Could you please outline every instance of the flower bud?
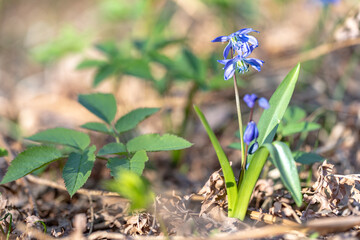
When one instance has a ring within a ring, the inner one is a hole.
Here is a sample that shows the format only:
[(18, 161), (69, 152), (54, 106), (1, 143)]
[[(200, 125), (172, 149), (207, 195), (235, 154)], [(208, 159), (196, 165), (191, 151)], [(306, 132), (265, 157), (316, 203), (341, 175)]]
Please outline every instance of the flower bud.
[(243, 140), (244, 138), (244, 142), (248, 145), (254, 140), (258, 138), (259, 132), (255, 122), (254, 121), (250, 121), (252, 122), (249, 122), (245, 130)]

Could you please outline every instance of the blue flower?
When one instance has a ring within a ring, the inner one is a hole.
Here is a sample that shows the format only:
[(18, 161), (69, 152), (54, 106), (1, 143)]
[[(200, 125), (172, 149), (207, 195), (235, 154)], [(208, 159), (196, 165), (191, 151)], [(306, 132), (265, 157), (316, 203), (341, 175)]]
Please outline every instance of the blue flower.
[(261, 97), (263, 98), (258, 98), (256, 94), (246, 94), (243, 98), (243, 99), (249, 108), (253, 108), (255, 104), (255, 103), (258, 99), (258, 105), (264, 109), (268, 109), (270, 107), (269, 103), (266, 98)]
[(249, 66), (251, 66), (258, 71), (261, 71), (261, 68), (264, 62), (264, 61), (258, 59), (252, 58), (245, 58), (240, 55), (238, 55), (231, 59), (218, 60), (218, 62), (225, 65), (223, 69), (225, 70), (224, 73), (224, 79), (227, 80), (231, 78), (234, 74), (235, 70), (242, 74), (249, 71)]
[(246, 57), (250, 55), (253, 50), (259, 45), (257, 39), (254, 37), (247, 34), (251, 32), (255, 32), (259, 33), (258, 31), (254, 30), (251, 28), (245, 28), (238, 31), (227, 36), (220, 36), (212, 40), (212, 42), (225, 42), (229, 41), (229, 42), (225, 48), (223, 53), (224, 59), (226, 59), (231, 49), (233, 50), (233, 53), (238, 52), (238, 54), (242, 56), (242, 57)]
[(251, 145), (251, 146), (248, 151), (248, 154), (254, 154), (259, 147), (259, 145), (257, 141), (255, 142)]
[(244, 138), (243, 136), (244, 141), (248, 146), (252, 141), (257, 139), (259, 135), (259, 132), (255, 122), (254, 121), (250, 121), (247, 126), (244, 133)]
[(258, 102), (259, 106), (263, 108), (263, 109), (267, 109), (271, 106), (270, 105), (267, 99), (263, 97), (261, 97)]
[(325, 5), (334, 4), (336, 4), (340, 2), (340, 0), (320, 0), (321, 3)]

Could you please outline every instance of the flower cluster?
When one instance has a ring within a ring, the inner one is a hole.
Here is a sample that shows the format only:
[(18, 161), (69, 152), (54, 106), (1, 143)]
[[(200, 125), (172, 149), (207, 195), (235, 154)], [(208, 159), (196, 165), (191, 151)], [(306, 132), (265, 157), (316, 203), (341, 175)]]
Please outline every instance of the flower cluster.
[[(248, 34), (252, 32), (259, 32), (250, 28), (245, 28), (238, 31), (227, 36), (220, 36), (211, 41), (214, 42), (229, 42), (225, 48), (223, 53), (224, 59), (222, 60), (218, 60), (218, 62), (224, 65), (224, 79), (227, 80), (231, 78), (234, 74), (236, 70), (237, 71), (242, 74), (249, 71), (249, 66), (251, 66), (258, 71), (260, 71), (264, 61), (257, 59), (248, 57), (252, 52), (259, 45), (256, 38)], [(226, 59), (228, 56), (231, 52), (231, 59)]]
[(243, 99), (249, 108), (251, 108), (251, 113), (250, 120), (245, 130), (243, 138), (245, 143), (249, 146), (251, 142), (255, 140), (254, 144), (252, 144), (248, 151), (249, 154), (253, 154), (258, 148), (259, 146), (257, 140), (257, 139), (259, 135), (259, 131), (256, 124), (252, 119), (252, 113), (256, 102), (258, 101), (258, 105), (262, 108), (267, 110), (270, 106), (268, 101), (264, 98), (258, 98), (257, 95), (253, 94), (246, 94)]

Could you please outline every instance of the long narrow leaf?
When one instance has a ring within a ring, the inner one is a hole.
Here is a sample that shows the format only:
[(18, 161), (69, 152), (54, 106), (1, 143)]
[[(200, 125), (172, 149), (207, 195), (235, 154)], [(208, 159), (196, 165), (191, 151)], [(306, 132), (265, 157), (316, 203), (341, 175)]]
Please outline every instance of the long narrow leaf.
[(233, 215), (234, 205), (236, 201), (237, 195), (237, 186), (233, 171), (227, 158), (220, 144), (211, 128), (208, 123), (204, 115), (199, 108), (195, 105), (194, 104), (194, 108), (204, 127), (212, 143), (217, 156), (220, 163), (225, 180), (228, 199), (228, 214), (230, 218)]
[(285, 186), (289, 191), (294, 199), (296, 204), (300, 207), (302, 204), (302, 198), (300, 182), (298, 174), (295, 163), (291, 151), (288, 146), (284, 142), (276, 141), (271, 144), (264, 144), (264, 147), (266, 147), (270, 153), (270, 155), (274, 165), (277, 167), (280, 172), (280, 176), (282, 181)]
[[(263, 112), (258, 124), (259, 134), (258, 142), (260, 146), (266, 143), (271, 143), (276, 133), (277, 128), (287, 108), (293, 93), (300, 71), (300, 64), (292, 69), (279, 86), (274, 93), (269, 102), (271, 107)], [(245, 218), (246, 213), (252, 192), (268, 156), (268, 151), (261, 147), (255, 154), (248, 157), (249, 167), (245, 174), (243, 181), (238, 190), (238, 195), (239, 197), (236, 202), (234, 216), (242, 220)]]
[(271, 143), (275, 134), (271, 132), (277, 124), (279, 124), (283, 117), (293, 94), (300, 70), (300, 64), (293, 68), (278, 87), (272, 96), (269, 102), (270, 104), (270, 108), (264, 111), (258, 123), (259, 135), (258, 142), (260, 146), (264, 143)]

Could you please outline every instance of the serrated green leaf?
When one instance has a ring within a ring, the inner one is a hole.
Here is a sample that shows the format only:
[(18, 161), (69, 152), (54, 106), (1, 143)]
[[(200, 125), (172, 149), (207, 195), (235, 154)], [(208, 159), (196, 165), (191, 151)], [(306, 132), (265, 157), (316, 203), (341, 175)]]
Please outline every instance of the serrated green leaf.
[(317, 130), (321, 128), (321, 125), (317, 123), (311, 122), (296, 122), (294, 123), (290, 123), (284, 126), (281, 132), (282, 136), (289, 136), (298, 133), (312, 131)]
[(110, 124), (114, 118), (116, 114), (117, 108), (115, 97), (111, 94), (97, 93), (93, 93), (95, 94), (79, 95), (78, 98), (78, 102), (81, 104), (91, 112), (101, 119)]
[(108, 134), (112, 134), (113, 133), (111, 129), (105, 124), (96, 122), (89, 122), (82, 125), (80, 126), (83, 128), (90, 130), (104, 133)]
[(93, 83), (93, 87), (94, 87), (98, 86), (101, 82), (112, 75), (114, 75), (118, 69), (113, 66), (109, 64), (107, 64), (102, 66), (97, 70), (97, 71), (94, 78)]
[(6, 149), (2, 148), (0, 148), (0, 157), (3, 157), (8, 155), (8, 151)]
[(306, 111), (301, 108), (296, 106), (292, 106), (287, 108), (283, 117), (284, 122), (288, 123), (293, 122), (297, 122), (305, 118), (306, 116)]
[(275, 166), (277, 167), (280, 172), (280, 176), (282, 181), (284, 185), (289, 191), (294, 199), (297, 206), (300, 207), (302, 204), (302, 200), (301, 187), (299, 178), (296, 166), (291, 151), (288, 146), (284, 142), (276, 141), (271, 144), (266, 144), (264, 145), (268, 150)]
[(75, 194), (78, 189), (83, 186), (89, 177), (93, 168), (94, 162), (96, 158), (94, 153), (96, 149), (95, 145), (87, 149), (83, 153), (74, 152), (70, 154), (66, 163), (63, 170), (63, 177), (65, 184), (67, 190), (71, 197)]
[(36, 142), (47, 143), (59, 144), (69, 146), (78, 149), (82, 150), (86, 148), (90, 143), (90, 139), (88, 135), (84, 133), (70, 129), (64, 128), (54, 128), (52, 129), (48, 129), (41, 132), (35, 134), (27, 138), (28, 139)]
[(129, 141), (126, 146), (129, 152), (135, 152), (143, 150), (148, 151), (161, 151), (178, 150), (186, 148), (187, 148), (193, 145), (191, 143), (184, 139), (175, 135), (167, 134), (163, 134), (165, 135), (161, 136), (158, 134), (146, 134), (134, 138)]
[(126, 74), (138, 77), (149, 80), (153, 80), (153, 77), (150, 70), (149, 64), (147, 61), (140, 59), (127, 59), (127, 60), (123, 62), (122, 66), (120, 66), (123, 72)]
[(101, 67), (107, 64), (107, 62), (101, 60), (91, 59), (86, 59), (84, 60), (80, 63), (77, 65), (77, 69), (81, 70), (82, 69), (93, 68), (97, 67)]
[(229, 161), (215, 135), (201, 110), (195, 105), (194, 104), (194, 108), (204, 127), (211, 141), (218, 158), (225, 180), (225, 184), (229, 203), (228, 212), (229, 217), (233, 217), (234, 209), (237, 197), (237, 186), (234, 174), (229, 162)]
[(109, 158), (106, 166), (110, 169), (110, 175), (114, 177), (116, 177), (118, 173), (118, 172), (121, 168), (129, 170), (130, 168), (130, 160), (126, 158), (112, 157), (114, 158)]
[(60, 158), (62, 155), (60, 151), (54, 147), (46, 146), (38, 146), (32, 147), (27, 149), (19, 154), (11, 163), (4, 177), (1, 182), (1, 185), (18, 179), (38, 169), (47, 164)]
[(148, 157), (146, 153), (146, 151), (137, 151), (130, 160), (125, 158), (110, 158), (107, 164), (107, 166), (110, 170), (111, 171), (111, 175), (115, 177), (119, 170), (119, 168), (122, 168), (133, 172), (139, 175), (142, 175), (142, 173), (145, 167), (145, 162), (148, 161)]
[(119, 119), (118, 120), (115, 125), (115, 129), (120, 133), (128, 131), (134, 128), (142, 121), (160, 110), (160, 108), (139, 108), (130, 112), (123, 116)]
[(324, 158), (319, 155), (318, 154), (309, 152), (310, 153), (299, 151), (293, 153), (293, 156), (296, 162), (303, 164), (312, 164), (316, 162), (321, 162), (325, 160), (325, 158)]
[(104, 146), (99, 150), (97, 155), (100, 156), (111, 154), (118, 154), (125, 153), (127, 152), (126, 148), (124, 144), (120, 143), (112, 142), (114, 143), (110, 143)]

